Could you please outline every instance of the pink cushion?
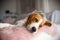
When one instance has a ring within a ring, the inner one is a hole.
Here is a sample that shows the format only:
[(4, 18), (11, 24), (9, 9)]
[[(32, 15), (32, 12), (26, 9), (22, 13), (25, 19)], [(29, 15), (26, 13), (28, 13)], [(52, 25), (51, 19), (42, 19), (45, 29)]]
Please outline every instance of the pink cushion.
[(3, 40), (30, 40), (34, 39), (39, 36), (40, 36), (41, 31), (42, 32), (45, 32), (49, 35), (54, 36), (56, 33), (56, 29), (54, 25), (53, 25), (50, 27), (44, 26), (39, 29), (36, 33), (32, 33), (28, 31), (25, 27), (11, 27), (0, 29), (0, 33), (1, 37), (0, 38)]

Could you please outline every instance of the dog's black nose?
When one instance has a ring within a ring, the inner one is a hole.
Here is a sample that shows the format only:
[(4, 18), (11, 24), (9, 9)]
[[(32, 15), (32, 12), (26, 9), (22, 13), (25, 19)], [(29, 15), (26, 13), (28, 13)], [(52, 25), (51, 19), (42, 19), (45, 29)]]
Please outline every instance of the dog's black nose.
[(36, 31), (36, 28), (34, 27), (32, 27), (31, 31), (34, 32)]

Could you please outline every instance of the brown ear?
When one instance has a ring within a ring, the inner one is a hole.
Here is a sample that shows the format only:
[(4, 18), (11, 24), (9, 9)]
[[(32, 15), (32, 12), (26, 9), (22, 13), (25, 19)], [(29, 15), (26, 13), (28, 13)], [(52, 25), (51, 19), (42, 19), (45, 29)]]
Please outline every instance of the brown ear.
[(52, 24), (51, 22), (47, 21), (43, 24), (50, 27)]

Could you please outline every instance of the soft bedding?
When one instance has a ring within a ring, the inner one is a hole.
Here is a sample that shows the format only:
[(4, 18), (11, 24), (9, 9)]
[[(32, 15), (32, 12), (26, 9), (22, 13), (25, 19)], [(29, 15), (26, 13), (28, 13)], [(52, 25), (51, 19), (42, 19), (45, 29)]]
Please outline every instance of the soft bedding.
[(11, 27), (1, 28), (0, 31), (0, 40), (59, 40), (59, 35), (60, 37), (59, 32), (60, 28), (59, 30), (60, 26), (58, 25), (54, 24), (50, 27), (44, 26), (40, 28), (37, 32), (33, 33), (32, 33), (29, 31), (23, 26), (22, 27), (18, 26), (13, 27), (9, 26)]

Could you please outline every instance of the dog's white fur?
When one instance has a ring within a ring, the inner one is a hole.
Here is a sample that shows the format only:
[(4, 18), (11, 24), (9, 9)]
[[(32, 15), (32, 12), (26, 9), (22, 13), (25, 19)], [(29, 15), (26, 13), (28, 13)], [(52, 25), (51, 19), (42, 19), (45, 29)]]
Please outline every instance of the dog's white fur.
[(16, 25), (19, 26), (24, 26), (22, 25), (26, 22), (27, 18), (28, 17), (25, 18), (20, 20), (16, 22)]
[(13, 27), (14, 25), (7, 23), (0, 23), (0, 28), (11, 27), (9, 26)]
[[(28, 25), (27, 26), (28, 30), (32, 31), (30, 30), (32, 29), (30, 28), (35, 27), (37, 31), (39, 26), (40, 25), (43, 20), (44, 19), (40, 19), (40, 21), (38, 22), (32, 23)], [(37, 26), (37, 27), (36, 28), (36, 26)]]

